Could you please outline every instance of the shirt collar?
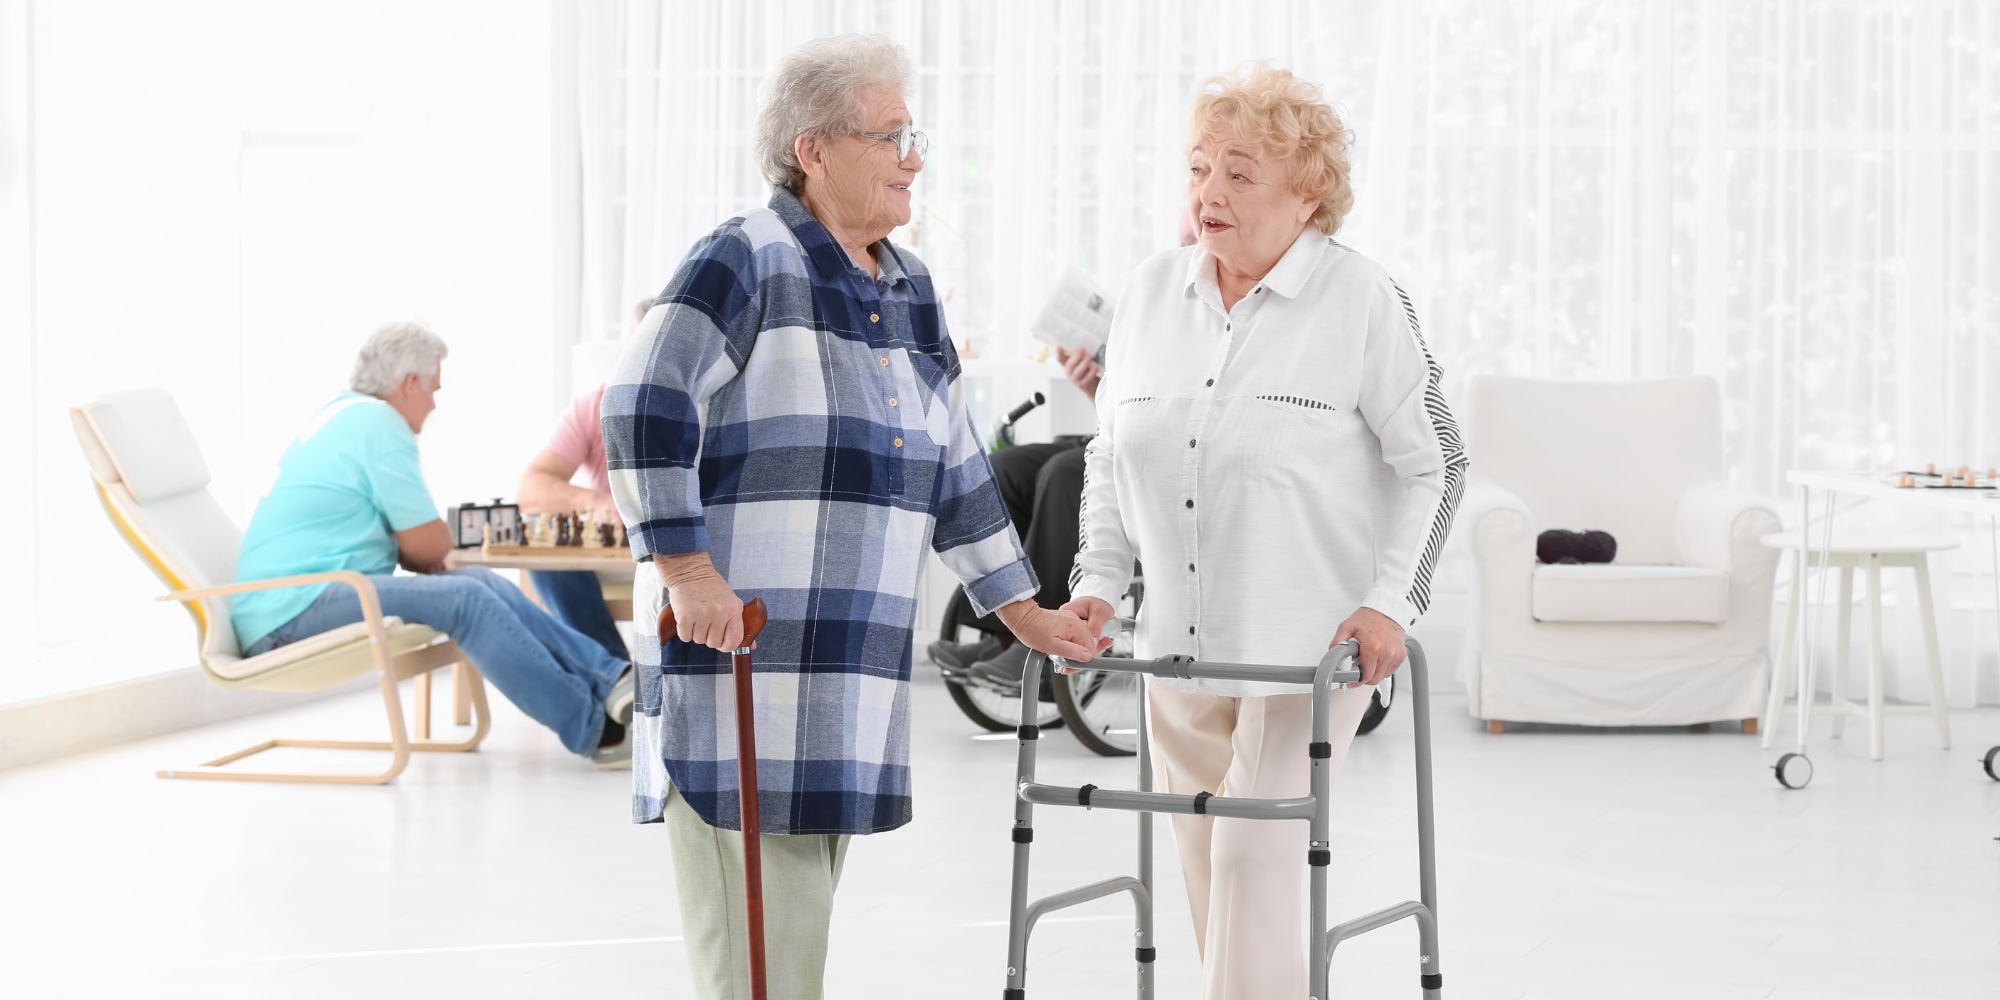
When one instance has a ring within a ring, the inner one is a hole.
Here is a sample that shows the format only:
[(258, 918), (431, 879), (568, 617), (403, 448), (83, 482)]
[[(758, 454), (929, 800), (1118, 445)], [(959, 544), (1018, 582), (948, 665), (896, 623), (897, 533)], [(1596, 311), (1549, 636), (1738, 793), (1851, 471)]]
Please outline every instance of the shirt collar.
[[(1266, 275), (1259, 285), (1287, 298), (1296, 298), (1324, 254), (1330, 238), (1309, 225), (1300, 234), (1292, 245)], [(1220, 297), (1213, 256), (1197, 244), (1193, 248), (1184, 277), (1184, 291), (1202, 298), (1219, 301)]]
[[(768, 205), (793, 233), (822, 280), (831, 281), (851, 271), (860, 270), (821, 222), (807, 210), (796, 194), (781, 186), (774, 189)], [(871, 245), (869, 249), (877, 264), (880, 280), (893, 285), (907, 280), (908, 271), (895, 247), (885, 238)]]
[(1294, 243), (1259, 283), (1274, 293), (1289, 298), (1296, 298), (1321, 259), (1328, 244), (1328, 237), (1310, 224), (1300, 234)]

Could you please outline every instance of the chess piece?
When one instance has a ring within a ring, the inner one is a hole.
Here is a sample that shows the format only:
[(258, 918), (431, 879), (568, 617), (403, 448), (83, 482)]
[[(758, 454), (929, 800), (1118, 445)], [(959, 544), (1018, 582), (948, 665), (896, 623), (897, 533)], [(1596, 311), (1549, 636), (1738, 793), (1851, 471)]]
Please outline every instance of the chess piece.
[(1962, 480), (1967, 479), (1970, 475), (1970, 467), (1962, 465), (1956, 469), (1957, 476)]
[(1899, 488), (1911, 488), (1914, 484), (1914, 477), (1906, 473), (1898, 476), (1897, 484)]
[(1925, 475), (1929, 476), (1936, 475), (1936, 467), (1934, 463), (1927, 463), (1925, 466)]

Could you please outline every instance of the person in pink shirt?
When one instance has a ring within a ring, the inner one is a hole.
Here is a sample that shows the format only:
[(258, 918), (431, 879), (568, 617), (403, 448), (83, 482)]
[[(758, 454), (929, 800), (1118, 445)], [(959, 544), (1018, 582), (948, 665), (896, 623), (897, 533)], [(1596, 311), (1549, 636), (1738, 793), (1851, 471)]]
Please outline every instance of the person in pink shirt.
[[(602, 385), (575, 400), (564, 412), (546, 446), (535, 457), (522, 477), (517, 496), (523, 513), (567, 513), (586, 510), (595, 522), (616, 524), (620, 522), (609, 489), (606, 455), (600, 428), (600, 404), (605, 389)], [(588, 571), (535, 571), (528, 574), (533, 588), (554, 617), (598, 642), (614, 655), (629, 660), (629, 653), (604, 600), (598, 574)]]

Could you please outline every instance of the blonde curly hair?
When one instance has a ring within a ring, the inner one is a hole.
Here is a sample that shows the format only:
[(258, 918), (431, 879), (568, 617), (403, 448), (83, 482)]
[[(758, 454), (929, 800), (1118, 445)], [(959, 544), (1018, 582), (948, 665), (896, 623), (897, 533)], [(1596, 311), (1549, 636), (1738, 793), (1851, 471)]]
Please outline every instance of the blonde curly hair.
[(1335, 233), (1354, 203), (1349, 152), (1353, 139), (1337, 112), (1323, 100), (1318, 87), (1267, 61), (1257, 61), (1233, 73), (1211, 77), (1201, 82), (1188, 120), (1191, 141), (1213, 138), (1233, 139), (1262, 149), (1288, 166), (1292, 189), (1301, 197), (1319, 204), (1309, 222), (1325, 235)]

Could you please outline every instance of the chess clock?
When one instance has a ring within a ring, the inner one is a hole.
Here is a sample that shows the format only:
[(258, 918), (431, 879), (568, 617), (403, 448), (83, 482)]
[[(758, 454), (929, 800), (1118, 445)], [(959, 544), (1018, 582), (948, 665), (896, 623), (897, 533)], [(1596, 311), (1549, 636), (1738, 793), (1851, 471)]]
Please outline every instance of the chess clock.
[(461, 548), (481, 546), (489, 538), (496, 543), (523, 544), (523, 521), (518, 504), (505, 503), (498, 497), (490, 504), (464, 503), (448, 508), (446, 522), (452, 531), (454, 547)]

